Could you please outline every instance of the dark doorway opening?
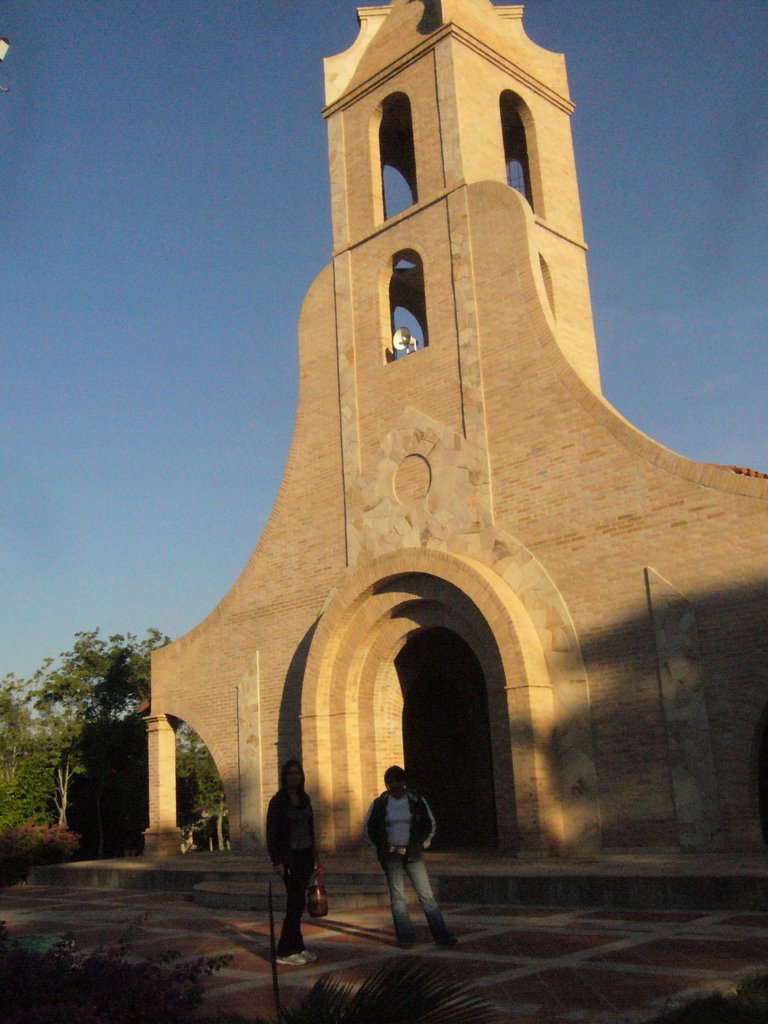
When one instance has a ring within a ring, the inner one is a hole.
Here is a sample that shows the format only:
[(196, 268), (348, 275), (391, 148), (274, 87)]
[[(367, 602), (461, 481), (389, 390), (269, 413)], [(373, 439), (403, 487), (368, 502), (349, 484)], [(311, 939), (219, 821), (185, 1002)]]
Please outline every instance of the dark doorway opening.
[(758, 775), (758, 802), (761, 828), (764, 841), (768, 846), (768, 708), (763, 713), (761, 724), (759, 728), (761, 737), (758, 755), (758, 763), (757, 767)]
[(403, 739), (405, 766), (411, 787), (427, 798), (437, 821), (436, 849), (494, 847), (498, 844), (487, 696), (484, 675), (478, 659), (468, 644), (454, 632), (445, 628), (429, 628), (413, 634), (397, 656), (395, 664), (403, 694)]

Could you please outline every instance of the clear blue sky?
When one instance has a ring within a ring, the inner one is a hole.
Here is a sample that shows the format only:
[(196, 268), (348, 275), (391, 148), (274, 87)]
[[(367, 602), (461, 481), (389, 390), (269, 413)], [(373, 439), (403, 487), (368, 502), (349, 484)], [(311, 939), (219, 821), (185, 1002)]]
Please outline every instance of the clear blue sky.
[[(0, 673), (24, 675), (69, 646), (77, 629), (142, 632), (151, 625), (177, 637), (207, 614), (235, 580), (259, 537), (279, 485), (293, 427), (297, 389), (296, 323), (303, 294), (331, 254), (326, 141), (323, 117), (322, 58), (347, 48), (358, 34), (353, 0), (7, 0), (0, 10), (0, 31), (12, 44), (0, 72), (12, 91), (0, 94), (0, 437)], [(764, 0), (619, 3), (615, 0), (531, 0), (524, 15), (528, 35), (543, 47), (566, 52), (575, 111), (573, 123), (604, 393), (625, 416), (657, 440), (695, 459), (768, 468), (767, 332), (768, 8)]]

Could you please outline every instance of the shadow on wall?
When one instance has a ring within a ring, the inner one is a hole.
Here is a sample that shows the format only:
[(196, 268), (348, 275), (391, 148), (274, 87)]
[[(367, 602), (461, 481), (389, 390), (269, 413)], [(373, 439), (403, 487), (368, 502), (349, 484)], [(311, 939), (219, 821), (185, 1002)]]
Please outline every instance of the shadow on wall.
[(423, 3), (424, 9), (422, 16), (417, 27), (419, 32), (426, 35), (431, 33), (441, 26), (442, 22), (442, 7), (441, 0), (409, 0), (409, 2)]
[(687, 610), (685, 627), (675, 636), (675, 623), (652, 617), (650, 608), (580, 639), (582, 653), (591, 687), (591, 716), (598, 776), (611, 779), (611, 796), (601, 794), (602, 846), (687, 845), (682, 836), (654, 818), (651, 808), (660, 804), (650, 787), (665, 786), (681, 817), (681, 795), (692, 775), (703, 779), (702, 765), (684, 762), (685, 748), (680, 736), (687, 730), (694, 754), (697, 748), (696, 702), (708, 723), (714, 770), (711, 800), (723, 808), (721, 826), (732, 839), (747, 836), (756, 844), (768, 838), (768, 581), (757, 584), (677, 597)]
[(301, 721), (302, 687), (310, 646), (320, 619), (318, 617), (304, 636), (293, 654), (286, 676), (281, 702), (278, 724), (278, 734), (276, 752), (277, 759), (276, 774), (279, 778), (280, 767), (291, 758), (301, 759), (302, 744)]

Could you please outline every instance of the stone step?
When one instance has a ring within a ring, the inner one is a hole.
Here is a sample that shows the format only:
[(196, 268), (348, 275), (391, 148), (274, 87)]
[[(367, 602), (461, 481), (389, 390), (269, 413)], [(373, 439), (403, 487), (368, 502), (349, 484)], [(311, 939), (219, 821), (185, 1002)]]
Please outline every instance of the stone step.
[[(259, 883), (252, 881), (209, 881), (196, 883), (191, 890), (192, 902), (212, 908), (223, 908), (243, 910), (268, 911), (268, 880), (264, 879)], [(388, 905), (389, 899), (386, 885), (376, 886), (367, 881), (365, 885), (339, 885), (335, 879), (326, 878), (329, 907), (329, 913), (358, 910), (367, 907)], [(280, 882), (275, 880), (272, 886), (274, 914), (281, 915), (285, 912), (285, 893)]]
[[(659, 857), (646, 854), (596, 858), (591, 860), (531, 861), (461, 855), (431, 854), (428, 867), (434, 891), (442, 902), (456, 903), (582, 907), (593, 906), (651, 909), (768, 911), (768, 861), (766, 857), (704, 856)], [(266, 908), (266, 893), (271, 880), (276, 898), (281, 885), (266, 859), (228, 853), (219, 855), (196, 854), (167, 858), (142, 857), (32, 867), (27, 880), (32, 885), (175, 891), (192, 895), (196, 885), (235, 886), (230, 895), (251, 907), (249, 893)], [(339, 910), (347, 900), (369, 900), (385, 904), (389, 901), (383, 876), (373, 857), (334, 855), (325, 862), (330, 907)], [(227, 898), (214, 892), (208, 898)]]

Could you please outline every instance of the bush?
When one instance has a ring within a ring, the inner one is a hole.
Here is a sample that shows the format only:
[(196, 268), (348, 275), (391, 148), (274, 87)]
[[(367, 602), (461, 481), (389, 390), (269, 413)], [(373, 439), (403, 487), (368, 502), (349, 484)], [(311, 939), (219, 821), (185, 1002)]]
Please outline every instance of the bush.
[(30, 867), (34, 865), (57, 863), (67, 860), (75, 854), (79, 847), (80, 837), (65, 827), (56, 825), (52, 826), (27, 823), (0, 832), (0, 886), (14, 885), (25, 880)]
[(0, 1006), (0, 1023), (7, 1024), (154, 1024), (188, 1024), (203, 999), (202, 977), (218, 969), (232, 958), (226, 956), (165, 966), (177, 954), (169, 953), (155, 961), (129, 962), (123, 958), (128, 949), (122, 944), (92, 955), (79, 954), (71, 940), (62, 939), (46, 952), (34, 951), (9, 945), (4, 924), (0, 921), (0, 990), (4, 994)]
[(768, 1024), (768, 975), (762, 974), (748, 978), (740, 983), (734, 991), (724, 994), (718, 993), (694, 999), (680, 1008), (655, 1019), (657, 1024)]

